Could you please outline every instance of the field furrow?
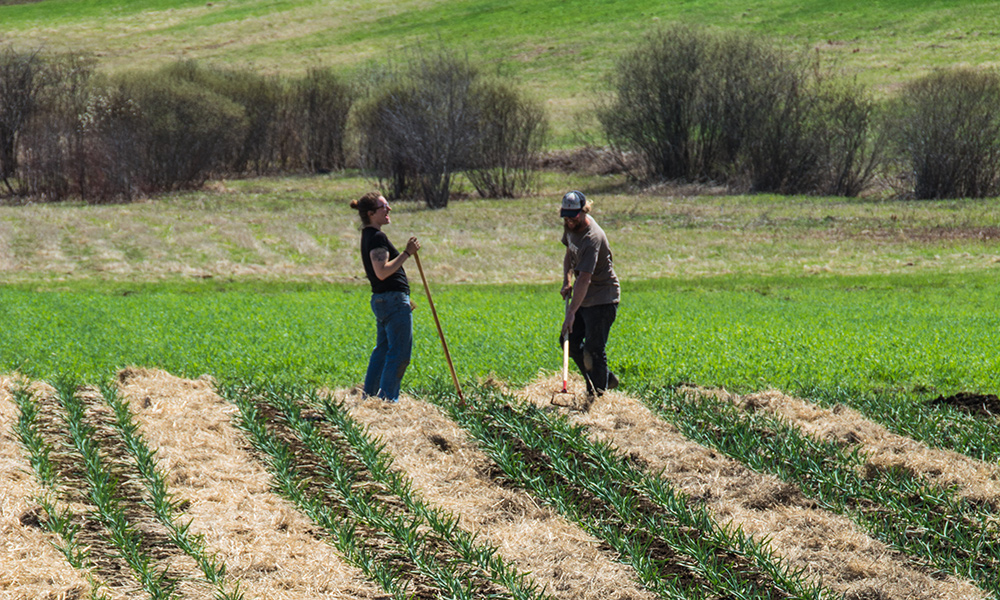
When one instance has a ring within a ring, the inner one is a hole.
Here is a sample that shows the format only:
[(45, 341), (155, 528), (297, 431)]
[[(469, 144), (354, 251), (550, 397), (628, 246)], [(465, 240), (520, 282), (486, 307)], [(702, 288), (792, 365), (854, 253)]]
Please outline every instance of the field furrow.
[(973, 580), (986, 591), (996, 594), (1000, 587), (1000, 532), (995, 514), (990, 506), (974, 505), (955, 496), (952, 492), (901, 468), (882, 470), (865, 467), (865, 457), (860, 448), (814, 439), (786, 421), (764, 412), (742, 412), (731, 403), (710, 397), (667, 390), (650, 390), (645, 400), (662, 416), (677, 425), (686, 436), (717, 449), (757, 470), (770, 473), (799, 487), (826, 508), (848, 515), (873, 535), (910, 555), (914, 562)]
[(391, 595), (398, 598), (508, 598), (540, 600), (547, 598), (528, 577), (511, 569), (495, 551), (456, 526), (457, 519), (430, 506), (412, 491), (412, 484), (391, 467), (391, 456), (349, 417), (341, 405), (329, 399), (322, 399), (311, 388), (243, 384), (224, 387), (221, 393), (240, 409), (239, 426), (248, 436), (273, 475), (276, 487), (325, 531), (340, 550)]
[[(895, 435), (847, 408), (831, 409), (771, 392), (738, 396), (704, 390), (650, 390), (642, 400), (612, 392), (583, 409), (551, 405), (551, 395), (562, 384), (549, 377), (513, 393), (495, 382), (469, 388), (465, 406), (441, 389), (390, 405), (343, 390), (324, 392), (305, 386), (259, 382), (215, 387), (211, 379), (185, 380), (160, 371), (129, 367), (112, 384), (97, 388), (62, 382), (56, 386), (5, 379), (1, 383), (3, 483), (4, 582), (15, 600), (64, 595), (117, 598), (265, 598), (271, 599), (508, 598), (531, 600), (648, 600), (662, 598), (799, 598), (984, 600), (992, 595), (997, 538), (997, 486), (994, 466)], [(27, 548), (27, 540), (45, 541), (46, 552)], [(46, 557), (47, 564), (24, 564), (28, 556)]]
[(42, 510), (37, 501), (45, 492), (32, 473), (32, 468), (14, 433), (18, 410), (9, 392), (17, 383), (8, 377), (0, 377), (0, 540), (0, 588), (13, 599), (31, 599), (49, 597), (85, 597), (90, 593), (91, 585), (83, 574), (69, 567), (64, 556), (56, 549), (57, 537), (41, 527)]
[[(961, 393), (927, 399), (922, 395), (897, 393), (893, 394), (840, 393), (830, 394), (819, 393), (816, 398), (826, 409), (842, 411), (847, 406), (861, 415), (899, 436), (910, 438), (929, 447), (953, 451), (981, 461), (992, 463), (1000, 463), (1000, 399), (994, 394)], [(774, 394), (763, 392), (755, 395), (765, 399)], [(884, 434), (872, 433), (880, 437)]]
[(633, 566), (644, 586), (664, 598), (694, 598), (721, 595), (754, 598), (823, 598), (830, 594), (777, 562), (770, 550), (737, 531), (719, 527), (701, 507), (691, 504), (660, 477), (644, 473), (609, 446), (591, 443), (580, 430), (567, 425), (563, 419), (549, 417), (537, 408), (490, 389), (481, 388), (474, 391), (470, 403), (463, 405), (442, 395), (429, 395), (476, 438), (510, 483), (529, 490), (608, 544), (625, 562)]
[[(865, 469), (880, 471), (899, 469), (915, 474), (939, 487), (953, 489), (958, 496), (973, 505), (988, 507), (995, 513), (1000, 507), (1000, 463), (986, 462), (952, 450), (930, 447), (911, 438), (896, 434), (848, 406), (840, 405), (828, 408), (772, 390), (752, 394), (738, 395), (716, 390), (691, 390), (696, 393), (703, 393), (723, 398), (748, 411), (764, 410), (786, 419), (814, 438), (860, 448), (866, 457)], [(985, 446), (989, 440), (981, 440)]]
[(469, 435), (434, 405), (405, 397), (397, 404), (392, 405), (340, 391), (335, 394), (349, 408), (351, 415), (384, 441), (396, 464), (410, 477), (416, 489), (429, 501), (459, 516), (462, 527), (475, 532), (498, 549), (505, 558), (532, 573), (533, 578), (553, 596), (562, 600), (649, 600), (655, 596), (638, 585), (634, 569), (616, 561), (599, 540), (523, 491), (505, 484), (498, 476), (497, 468)]
[[(771, 475), (750, 469), (744, 464), (687, 438), (672, 424), (658, 416), (639, 400), (622, 394), (609, 393), (585, 412), (560, 408), (573, 424), (585, 426), (594, 438), (614, 445), (653, 472), (660, 473), (695, 501), (702, 503), (723, 523), (738, 527), (753, 537), (769, 540), (769, 546), (791, 566), (819, 579), (826, 586), (847, 598), (924, 599), (973, 599), (985, 597), (985, 593), (961, 578), (937, 576), (911, 564), (904, 555), (869, 535), (846, 517), (823, 509), (794, 486)], [(554, 391), (561, 387), (562, 382), (550, 377), (516, 392), (540, 407), (548, 407)]]
[(170, 476), (171, 489), (188, 500), (187, 514), (192, 517), (192, 530), (205, 536), (206, 542), (225, 562), (230, 573), (241, 581), (249, 598), (269, 598), (277, 600), (333, 599), (381, 599), (387, 596), (318, 535), (314, 525), (290, 503), (270, 490), (270, 477), (262, 465), (248, 453), (245, 439), (230, 421), (236, 409), (215, 393), (209, 381), (181, 379), (159, 370), (131, 368), (120, 373), (121, 388)]

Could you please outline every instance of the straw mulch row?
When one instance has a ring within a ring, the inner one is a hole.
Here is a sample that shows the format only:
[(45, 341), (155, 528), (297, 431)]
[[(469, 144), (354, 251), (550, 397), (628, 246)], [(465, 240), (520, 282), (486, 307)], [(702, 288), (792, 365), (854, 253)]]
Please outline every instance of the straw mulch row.
[[(971, 600), (985, 598), (984, 592), (967, 581), (933, 574), (915, 567), (903, 556), (868, 535), (847, 518), (818, 508), (794, 486), (785, 483), (772, 476), (754, 472), (740, 463), (685, 438), (672, 426), (656, 416), (638, 400), (611, 391), (593, 404), (587, 412), (559, 408), (576, 424), (586, 426), (596, 438), (608, 441), (645, 463), (650, 471), (660, 471), (673, 484), (692, 498), (705, 502), (720, 521), (733, 523), (755, 537), (769, 539), (771, 547), (791, 565), (821, 579), (824, 585), (850, 600), (881, 599)], [(561, 381), (553, 378), (527, 387), (517, 393), (540, 406), (549, 406), (553, 390), (561, 388)], [(909, 440), (888, 451), (899, 460), (917, 463), (920, 456), (935, 453)], [(857, 430), (876, 430), (876, 426), (856, 413), (846, 416)], [(980, 463), (978, 469), (968, 464), (966, 484), (972, 488), (978, 486), (975, 474), (984, 466)]]
[(385, 594), (327, 544), (311, 522), (270, 488), (270, 477), (263, 465), (249, 454), (244, 436), (230, 424), (236, 409), (215, 393), (210, 379), (185, 380), (157, 370), (130, 368), (120, 373), (121, 386), (143, 428), (148, 443), (157, 450), (158, 463), (169, 475), (171, 491), (191, 502), (186, 513), (193, 521), (192, 530), (205, 536), (206, 544), (224, 561), (231, 576), (239, 580), (248, 597), (274, 600), (327, 599), (364, 599), (385, 598)]
[[(270, 488), (270, 476), (249, 451), (246, 439), (230, 422), (237, 409), (215, 394), (211, 379), (185, 380), (157, 370), (130, 368), (119, 373), (119, 383), (176, 497), (185, 501), (185, 517), (192, 520), (192, 532), (203, 534), (209, 551), (216, 552), (249, 597), (279, 600), (386, 598), (384, 593), (335, 552), (313, 525)], [(749, 534), (770, 539), (770, 546), (792, 566), (801, 568), (847, 599), (981, 599), (985, 594), (964, 580), (930, 575), (866, 534), (846, 518), (819, 509), (796, 489), (688, 440), (636, 400), (612, 391), (583, 412), (552, 407), (549, 399), (562, 382), (549, 377), (516, 393), (536, 404), (564, 412), (571, 420), (667, 477), (679, 489), (709, 506), (719, 520), (741, 526)], [(431, 404), (405, 397), (392, 406), (342, 389), (330, 393), (345, 403), (354, 417), (383, 439), (396, 462), (427, 501), (458, 516), (462, 527), (477, 534), (559, 600), (645, 600), (653, 597), (603, 544), (526, 493), (504, 486), (491, 462), (459, 427)], [(89, 583), (69, 566), (38, 524), (35, 497), (40, 491), (11, 429), (17, 412), (8, 392), (16, 382), (1, 378), (0, 395), (0, 597), (13, 600), (77, 598), (89, 595)], [(992, 502), (999, 498), (995, 468), (954, 454), (930, 450), (910, 440), (893, 436), (851, 411), (822, 409), (770, 391), (750, 397), (729, 398), (747, 408), (778, 411), (814, 435), (857, 440), (873, 451), (871, 460), (903, 465), (960, 489), (966, 496)], [(124, 588), (110, 590), (113, 598), (128, 596)]]
[(859, 444), (869, 456), (865, 468), (882, 471), (897, 468), (916, 474), (943, 488), (954, 487), (959, 495), (972, 503), (1000, 507), (1000, 465), (990, 464), (953, 451), (930, 448), (910, 438), (894, 434), (881, 425), (866, 418), (855, 410), (843, 405), (827, 409), (773, 390), (741, 396), (718, 391), (692, 391), (688, 393), (710, 393), (726, 399), (748, 410), (767, 410), (783, 417), (814, 437), (852, 445)]
[(603, 543), (523, 491), (511, 489), (497, 481), (493, 464), (466, 434), (435, 406), (403, 396), (398, 403), (387, 404), (376, 399), (365, 399), (341, 390), (333, 393), (348, 406), (351, 416), (368, 426), (370, 432), (383, 440), (394, 457), (394, 465), (405, 472), (425, 499), (459, 517), (463, 528), (476, 532), (521, 570), (531, 572), (534, 580), (556, 598), (568, 600), (643, 600), (655, 597), (638, 584), (631, 568), (615, 561), (615, 557), (602, 549)]
[(38, 526), (40, 509), (34, 501), (43, 491), (34, 478), (29, 464), (12, 431), (18, 412), (16, 406), (11, 399), (9, 390), (16, 383), (8, 377), (0, 377), (0, 598), (42, 600), (86, 597), (91, 589), (83, 575), (70, 568), (62, 554), (52, 545), (53, 537)]

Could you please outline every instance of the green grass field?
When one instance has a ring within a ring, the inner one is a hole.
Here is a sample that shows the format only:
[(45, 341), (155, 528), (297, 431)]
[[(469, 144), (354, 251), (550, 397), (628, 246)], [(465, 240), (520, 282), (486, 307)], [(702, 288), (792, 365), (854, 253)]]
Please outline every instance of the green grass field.
[[(462, 375), (470, 379), (492, 373), (519, 383), (559, 364), (551, 341), (558, 317), (558, 221), (549, 208), (564, 189), (582, 188), (597, 201), (597, 215), (611, 236), (627, 295), (611, 351), (632, 384), (686, 381), (729, 388), (992, 390), (996, 385), (991, 330), (1000, 212), (995, 201), (921, 203), (810, 198), (732, 197), (665, 191), (639, 194), (620, 178), (546, 174), (539, 195), (514, 202), (463, 201), (436, 215), (411, 205), (397, 208), (396, 236), (411, 230), (426, 241), (425, 257)], [(372, 184), (350, 176), (214, 182), (208, 189), (126, 206), (33, 206), (0, 208), (0, 265), (4, 266), (2, 366), (44, 376), (69, 370), (87, 378), (126, 364), (155, 364), (189, 375), (239, 376), (258, 373), (343, 385), (358, 381), (370, 337), (366, 296), (355, 251), (357, 228), (345, 204)], [(885, 89), (941, 65), (993, 65), (990, 49), (1000, 30), (1000, 2), (931, 3), (894, 1), (837, 3), (748, 2), (626, 3), (512, 1), (306, 2), (74, 2), (47, 0), (0, 5), (0, 39), (19, 47), (94, 52), (104, 70), (151, 66), (186, 57), (292, 72), (320, 62), (353, 71), (422, 43), (468, 48), (487, 61), (501, 60), (546, 102), (563, 142), (587, 130), (581, 118), (617, 54), (650, 29), (675, 21), (759, 32), (794, 46), (813, 47), (863, 79)], [(410, 379), (416, 385), (443, 374), (427, 310), (418, 313), (419, 344)]]
[(538, 0), (489, 1), (485, 0), (364, 0), (360, 2), (273, 2), (264, 0), (101, 2), (46, 0), (21, 4), (0, 3), (0, 42), (27, 48), (95, 53), (103, 69), (151, 68), (173, 60), (193, 58), (219, 64), (252, 65), (263, 71), (298, 74), (312, 65), (330, 65), (352, 74), (415, 46), (440, 43), (467, 51), (477, 61), (500, 64), (547, 106), (558, 145), (571, 145), (594, 130), (587, 114), (617, 56), (652, 29), (674, 22), (759, 33), (791, 47), (815, 51), (828, 65), (886, 92), (898, 84), (939, 67), (958, 65), (997, 66), (995, 48), (1000, 32), (1000, 2), (989, 0), (956, 3), (897, 0), (877, 2), (793, 2), (789, 0), (730, 2), (715, 0), (667, 3), (644, 0), (610, 3), (579, 0), (555, 3)]
[[(966, 390), (991, 393), (997, 389), (996, 298), (1000, 207), (995, 200), (920, 202), (777, 197), (674, 196), (631, 193), (614, 186), (592, 193), (596, 216), (611, 238), (625, 295), (609, 351), (629, 387), (686, 382), (746, 391), (775, 387), (791, 392), (834, 396), (843, 391), (929, 395)], [(188, 377), (208, 373), (221, 378), (263, 376), (342, 386), (356, 384), (362, 376), (373, 331), (357, 250), (357, 218), (345, 205), (367, 185), (355, 177), (246, 180), (136, 205), (113, 207), (67, 205), (0, 208), (0, 228), (7, 267), (0, 305), (0, 368), (48, 378), (61, 372), (92, 380), (126, 365), (158, 366)], [(559, 224), (554, 209), (559, 193), (572, 186), (599, 190), (602, 180), (550, 174), (539, 196), (511, 201), (463, 201), (439, 212), (399, 203), (387, 231), (392, 239), (415, 233), (424, 242), (423, 263), (460, 376), (470, 382), (490, 375), (518, 384), (559, 368), (558, 329), (561, 317)], [(416, 355), (406, 383), (417, 388), (449, 377), (416, 268), (408, 268), (418, 309)]]

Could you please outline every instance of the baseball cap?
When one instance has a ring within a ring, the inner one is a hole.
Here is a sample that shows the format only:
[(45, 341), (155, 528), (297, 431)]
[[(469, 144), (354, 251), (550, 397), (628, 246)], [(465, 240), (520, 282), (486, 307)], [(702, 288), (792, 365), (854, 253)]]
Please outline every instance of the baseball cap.
[(582, 192), (574, 190), (565, 194), (562, 199), (560, 214), (561, 217), (576, 217), (586, 204), (586, 198)]

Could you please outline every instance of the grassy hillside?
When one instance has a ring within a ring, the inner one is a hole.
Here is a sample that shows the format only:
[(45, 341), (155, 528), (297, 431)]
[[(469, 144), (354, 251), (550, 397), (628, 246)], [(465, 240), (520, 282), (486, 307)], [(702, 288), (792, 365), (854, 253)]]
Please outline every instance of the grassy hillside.
[(690, 0), (682, 3), (639, 0), (620, 2), (521, 0), (364, 0), (359, 2), (242, 0), (204, 1), (179, 0), (111, 1), (46, 0), (22, 4), (0, 4), (0, 40), (24, 48), (44, 47), (53, 50), (79, 50), (96, 53), (106, 70), (151, 66), (180, 58), (195, 58), (221, 63), (252, 64), (266, 71), (299, 72), (313, 64), (335, 65), (351, 71), (416, 44), (440, 42), (465, 49), (483, 61), (501, 61), (546, 103), (559, 133), (565, 139), (618, 54), (652, 28), (675, 21), (754, 32), (777, 38), (793, 47), (810, 48), (869, 83), (885, 88), (934, 68), (953, 64), (996, 65), (995, 47), (1000, 37), (1000, 1), (984, 0), (956, 3), (901, 0), (827, 2)]

